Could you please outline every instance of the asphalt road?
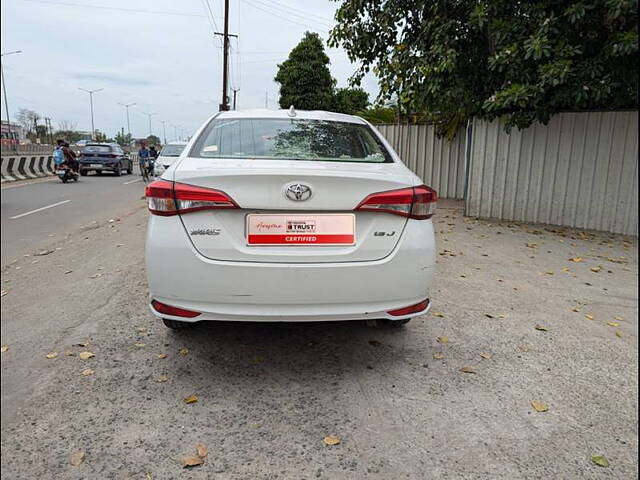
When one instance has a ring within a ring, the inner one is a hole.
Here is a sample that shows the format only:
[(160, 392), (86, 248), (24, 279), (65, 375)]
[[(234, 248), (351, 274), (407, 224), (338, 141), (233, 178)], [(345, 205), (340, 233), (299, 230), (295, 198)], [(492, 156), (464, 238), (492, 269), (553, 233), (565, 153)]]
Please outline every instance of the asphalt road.
[[(143, 251), (147, 212), (132, 190), (133, 200), (110, 222), (105, 214), (94, 224), (67, 231), (64, 238), (48, 236), (50, 255), (21, 257), (2, 268), (2, 390), (1, 466), (3, 478), (20, 479), (457, 479), (638, 478), (638, 275), (637, 240), (624, 237), (464, 219), (459, 208), (440, 208), (435, 217), (440, 255), (432, 297), (433, 311), (399, 329), (372, 329), (358, 323), (281, 324), (215, 323), (184, 332), (169, 332), (148, 310)], [(202, 466), (183, 470), (181, 458), (195, 455), (198, 443), (209, 449)], [(601, 468), (591, 461), (596, 454), (607, 457), (610, 466)], [(322, 440), (330, 434), (341, 438), (339, 445), (328, 446)], [(530, 403), (535, 400), (547, 405), (548, 412), (537, 412)], [(81, 465), (71, 465), (72, 454), (85, 454)], [(95, 355), (85, 361), (79, 357), (83, 350)], [(183, 402), (190, 395), (198, 396), (195, 404)]]
[(1, 251), (1, 264), (3, 265), (20, 255), (31, 252), (50, 241), (51, 236), (61, 237), (77, 226), (97, 220), (105, 215), (116, 214), (143, 196), (143, 184), (139, 175), (135, 174), (118, 177), (108, 174), (97, 176), (91, 174), (81, 178), (77, 183), (72, 182), (64, 184), (56, 177), (31, 181), (11, 183), (2, 186), (1, 195), (0, 221), (2, 230)]

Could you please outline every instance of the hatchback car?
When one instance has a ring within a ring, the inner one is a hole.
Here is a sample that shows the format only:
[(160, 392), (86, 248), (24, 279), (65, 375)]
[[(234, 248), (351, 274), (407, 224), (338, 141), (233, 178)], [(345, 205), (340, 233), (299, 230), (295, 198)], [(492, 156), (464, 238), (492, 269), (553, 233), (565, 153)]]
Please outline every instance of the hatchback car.
[(95, 171), (97, 175), (105, 171), (114, 172), (116, 176), (120, 176), (123, 171), (131, 175), (133, 168), (132, 162), (127, 153), (125, 153), (119, 145), (107, 143), (88, 143), (81, 151), (79, 159), (80, 169), (80, 174), (85, 176), (91, 171)]
[(192, 323), (207, 320), (240, 321), (293, 321), (376, 320), (396, 326), (430, 309), (429, 293), (435, 262), (435, 241), (432, 220), (438, 196), (401, 162), (400, 158), (376, 129), (359, 117), (318, 111), (292, 111), (235, 111), (219, 113), (202, 126), (173, 165), (158, 179), (145, 188), (150, 214), (146, 243), (146, 269), (150, 291), (150, 309), (171, 328), (183, 328)]
[(161, 176), (164, 172), (175, 160), (179, 158), (186, 145), (186, 142), (169, 142), (160, 150), (159, 155), (155, 160), (154, 169), (154, 175)]

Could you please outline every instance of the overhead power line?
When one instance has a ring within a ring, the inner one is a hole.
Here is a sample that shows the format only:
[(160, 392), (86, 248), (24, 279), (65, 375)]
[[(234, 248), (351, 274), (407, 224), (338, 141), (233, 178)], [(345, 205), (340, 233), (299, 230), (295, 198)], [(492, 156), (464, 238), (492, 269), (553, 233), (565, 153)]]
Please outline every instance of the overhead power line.
[(117, 7), (84, 4), (68, 2), (62, 2), (47, 0), (23, 0), (28, 2), (61, 6), (65, 6), (86, 8), (107, 10), (120, 11), (134, 13), (138, 13), (162, 15), (176, 16), (193, 17), (197, 17), (201, 18), (205, 16), (203, 15), (186, 13), (181, 12), (163, 11), (140, 9), (136, 9)]
[(245, 3), (256, 9), (275, 17), (293, 24), (296, 24), (303, 27), (313, 31), (318, 31), (324, 33), (328, 33), (328, 31), (324, 29), (317, 28), (308, 24), (305, 24), (295, 20), (287, 18), (272, 11), (266, 9), (262, 7), (258, 4), (254, 4), (252, 0), (244, 0)]
[[(288, 15), (306, 22), (318, 23), (329, 28), (333, 26), (332, 22), (324, 19), (313, 13), (305, 12), (305, 11), (288, 6), (281, 6), (282, 4), (273, 0), (252, 0), (255, 2), (267, 8), (273, 9), (284, 15)], [(296, 11), (300, 12), (302, 13), (296, 13)]]

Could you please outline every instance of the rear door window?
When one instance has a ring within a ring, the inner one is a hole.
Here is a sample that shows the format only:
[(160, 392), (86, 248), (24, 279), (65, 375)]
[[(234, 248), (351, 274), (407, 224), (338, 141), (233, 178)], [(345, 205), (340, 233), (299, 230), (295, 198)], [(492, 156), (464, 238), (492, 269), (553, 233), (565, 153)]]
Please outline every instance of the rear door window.
[(88, 145), (83, 149), (82, 153), (102, 154), (106, 154), (111, 153), (111, 148), (110, 146), (98, 145)]

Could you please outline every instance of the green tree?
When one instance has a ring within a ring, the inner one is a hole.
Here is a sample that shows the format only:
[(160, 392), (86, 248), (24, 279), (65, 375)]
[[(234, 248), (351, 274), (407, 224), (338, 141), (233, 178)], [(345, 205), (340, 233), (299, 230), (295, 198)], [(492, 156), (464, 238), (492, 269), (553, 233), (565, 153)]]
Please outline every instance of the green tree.
[(324, 50), (324, 45), (318, 34), (306, 32), (303, 38), (297, 46), (292, 49), (287, 60), (278, 66), (278, 71), (274, 80), (280, 84), (280, 93), (279, 104), (281, 108), (289, 108), (292, 104), (296, 109), (307, 110), (332, 110), (334, 103), (334, 90), (335, 81), (332, 77), (328, 67), (329, 59)]
[(75, 130), (57, 130), (53, 135), (54, 139), (54, 143), (58, 139), (63, 139), (70, 143), (74, 143), (84, 138), (83, 134)]
[(159, 137), (155, 135), (149, 135), (146, 139), (149, 145), (161, 145), (161, 141)]
[(114, 139), (119, 145), (124, 146), (128, 146), (132, 143), (133, 138), (131, 134), (124, 134), (124, 132), (118, 132), (114, 138)]
[(109, 138), (105, 133), (100, 131), (101, 130), (96, 129), (95, 132), (95, 141), (98, 142), (108, 143), (112, 143), (114, 142), (114, 138)]
[(335, 94), (333, 111), (353, 115), (359, 112), (366, 110), (369, 105), (369, 100), (368, 93), (360, 88), (340, 88), (335, 91)]
[(589, 2), (565, 0), (533, 0), (529, 2), (516, 2), (505, 0), (415, 0), (409, 9), (405, 0), (336, 0), (342, 2), (336, 13), (337, 25), (330, 34), (330, 46), (342, 45), (352, 61), (361, 65), (351, 81), (356, 85), (370, 70), (379, 77), (382, 99), (397, 94), (404, 111), (425, 113), (439, 125), (439, 131), (451, 135), (472, 116), (491, 119), (505, 114), (508, 128), (514, 125), (523, 128), (536, 121), (546, 123), (553, 114), (564, 110), (638, 108), (638, 69), (637, 0), (593, 0)]
[(358, 113), (358, 115), (373, 124), (395, 123), (397, 118), (396, 115), (396, 109), (391, 107), (379, 106), (374, 106)]

